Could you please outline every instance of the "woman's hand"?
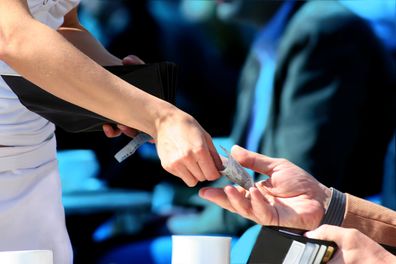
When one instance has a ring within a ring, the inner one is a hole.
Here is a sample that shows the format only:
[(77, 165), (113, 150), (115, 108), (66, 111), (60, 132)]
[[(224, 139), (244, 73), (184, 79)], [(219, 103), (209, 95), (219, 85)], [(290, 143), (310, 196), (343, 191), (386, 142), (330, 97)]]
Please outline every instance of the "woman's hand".
[(233, 157), (244, 166), (258, 172), (269, 176), (268, 180), (256, 183), (255, 187), (250, 188), (249, 192), (240, 187), (227, 186), (222, 189), (207, 187), (201, 189), (199, 194), (203, 198), (215, 203), (229, 211), (237, 213), (258, 223), (264, 225), (275, 225), (299, 228), (310, 230), (315, 228), (319, 225), (331, 196), (331, 191), (326, 187), (320, 183), (308, 173), (292, 163), (284, 159), (273, 158), (248, 151), (238, 146), (234, 146), (231, 152)]
[(377, 243), (359, 231), (355, 229), (343, 228), (330, 225), (323, 225), (318, 228), (305, 234), (307, 237), (317, 239), (333, 241), (338, 245), (338, 249), (334, 256), (328, 264), (335, 263), (396, 263), (396, 257), (387, 251)]
[[(222, 169), (222, 164), (213, 144), (210, 136), (198, 123), (194, 118), (173, 106), (169, 105), (167, 109), (163, 109), (159, 117), (155, 122), (155, 132), (153, 135), (153, 141), (157, 146), (158, 155), (165, 170), (181, 178), (188, 186), (192, 186), (196, 185), (198, 181), (211, 180), (217, 179), (220, 175), (218, 170)], [(136, 136), (138, 131), (123, 125), (119, 125), (115, 128), (107, 124), (103, 126), (104, 133), (109, 137), (114, 137), (123, 134), (132, 137)], [(144, 62), (134, 55), (130, 55), (122, 60), (123, 65), (136, 64), (143, 64)]]
[(219, 169), (222, 170), (222, 164), (219, 156), (212, 142), (212, 138), (199, 124), (193, 117), (174, 107), (174, 111), (168, 113), (158, 120), (156, 124), (157, 130), (155, 140), (157, 147), (157, 151), (164, 169), (173, 174), (181, 178), (187, 185), (191, 187), (196, 185), (198, 181), (214, 180), (220, 177)]
[(122, 125), (119, 124), (115, 127), (110, 124), (104, 124), (102, 127), (104, 133), (107, 137), (112, 138), (120, 136), (122, 134), (132, 138), (136, 136), (138, 133), (138, 131), (132, 128)]

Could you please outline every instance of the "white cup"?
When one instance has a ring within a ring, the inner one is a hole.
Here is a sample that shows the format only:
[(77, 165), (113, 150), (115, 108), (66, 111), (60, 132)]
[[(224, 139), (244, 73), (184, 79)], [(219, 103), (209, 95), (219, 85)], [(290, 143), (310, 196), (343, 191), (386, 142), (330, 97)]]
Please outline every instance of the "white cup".
[(231, 237), (219, 236), (210, 236), (188, 235), (172, 235), (172, 264), (230, 264), (230, 247)]
[(0, 251), (0, 263), (5, 264), (53, 264), (53, 254), (51, 250), (24, 250), (22, 251)]

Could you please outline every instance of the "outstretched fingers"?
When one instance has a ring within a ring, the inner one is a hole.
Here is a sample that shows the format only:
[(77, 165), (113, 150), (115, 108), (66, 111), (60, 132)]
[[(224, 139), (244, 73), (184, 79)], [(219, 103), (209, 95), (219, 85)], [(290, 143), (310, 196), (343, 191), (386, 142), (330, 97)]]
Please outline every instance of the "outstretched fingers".
[(222, 189), (220, 188), (205, 187), (200, 190), (199, 194), (202, 198), (212, 202), (220, 206), (221, 207), (263, 225), (277, 225), (279, 222), (275, 208), (271, 205), (264, 195), (254, 186), (247, 191), (241, 187), (227, 186)]
[(244, 217), (252, 219), (252, 209), (249, 198), (245, 198), (247, 197), (247, 191), (242, 188), (238, 188), (233, 186), (226, 186), (225, 188), (224, 186), (224, 191), (228, 198), (232, 207), (234, 208), (237, 213)]
[(269, 202), (260, 190), (254, 187), (253, 187), (249, 189), (249, 191), (251, 195), (251, 201), (252, 211), (253, 211), (258, 223), (262, 225), (279, 225), (279, 218), (276, 212), (276, 210)]
[(230, 202), (227, 196), (222, 188), (205, 187), (200, 189), (199, 194), (200, 197), (214, 203), (223, 208), (235, 213), (235, 209), (231, 206)]

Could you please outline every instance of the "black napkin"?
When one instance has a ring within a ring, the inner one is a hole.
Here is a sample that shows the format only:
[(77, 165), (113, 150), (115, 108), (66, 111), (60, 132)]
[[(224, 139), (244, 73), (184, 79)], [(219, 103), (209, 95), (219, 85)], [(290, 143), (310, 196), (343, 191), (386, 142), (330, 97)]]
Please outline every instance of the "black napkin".
[[(104, 123), (116, 124), (117, 123), (107, 118), (85, 109), (61, 99), (47, 92), (21, 76), (2, 75), (2, 77), (8, 85), (18, 97), (22, 104), (32, 111), (40, 115), (68, 132), (88, 132), (101, 131)], [(104, 67), (109, 71), (142, 90), (167, 101), (173, 104), (175, 103), (176, 77), (176, 65), (171, 62), (158, 62), (158, 63), (135, 65), (113, 66), (108, 66)], [(93, 85), (92, 93), (96, 92)]]

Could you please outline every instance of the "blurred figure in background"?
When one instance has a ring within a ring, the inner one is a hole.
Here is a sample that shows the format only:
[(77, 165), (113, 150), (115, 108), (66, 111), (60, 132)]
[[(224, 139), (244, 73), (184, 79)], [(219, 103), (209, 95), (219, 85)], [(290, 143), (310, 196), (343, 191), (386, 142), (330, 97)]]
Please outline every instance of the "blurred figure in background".
[[(244, 118), (236, 119), (235, 141), (243, 144), (251, 150), (287, 158), (315, 174), (320, 181), (338, 188), (341, 187), (362, 197), (380, 192), (381, 178), (374, 182), (365, 180), (363, 175), (369, 172), (382, 174), (385, 149), (390, 140), (393, 126), (392, 97), (392, 88), (394, 72), (394, 65), (383, 41), (370, 26), (369, 22), (363, 19), (337, 1), (313, 1), (303, 2), (283, 1), (278, 13), (285, 12), (283, 31), (274, 26), (279, 20), (273, 19), (258, 35), (246, 64), (246, 72), (242, 74), (241, 81), (253, 71), (255, 60), (259, 61), (261, 69), (254, 86), (254, 92), (247, 92), (249, 85), (242, 83), (240, 100), (247, 100), (237, 109), (243, 111), (253, 105)], [(275, 70), (262, 81), (266, 68), (274, 68), (270, 62), (275, 62)], [(261, 6), (256, 2), (250, 6), (256, 10), (250, 18), (254, 18)], [(260, 123), (262, 127), (254, 138), (256, 123)], [(368, 160), (367, 151), (374, 156), (373, 160)], [(247, 10), (249, 1), (244, 4), (240, 1), (241, 9), (245, 4)], [(365, 159), (367, 165), (362, 168), (361, 163)], [(265, 112), (260, 118), (260, 111)], [(378, 117), (385, 118), (382, 122)], [(289, 10), (284, 11), (289, 6)]]

